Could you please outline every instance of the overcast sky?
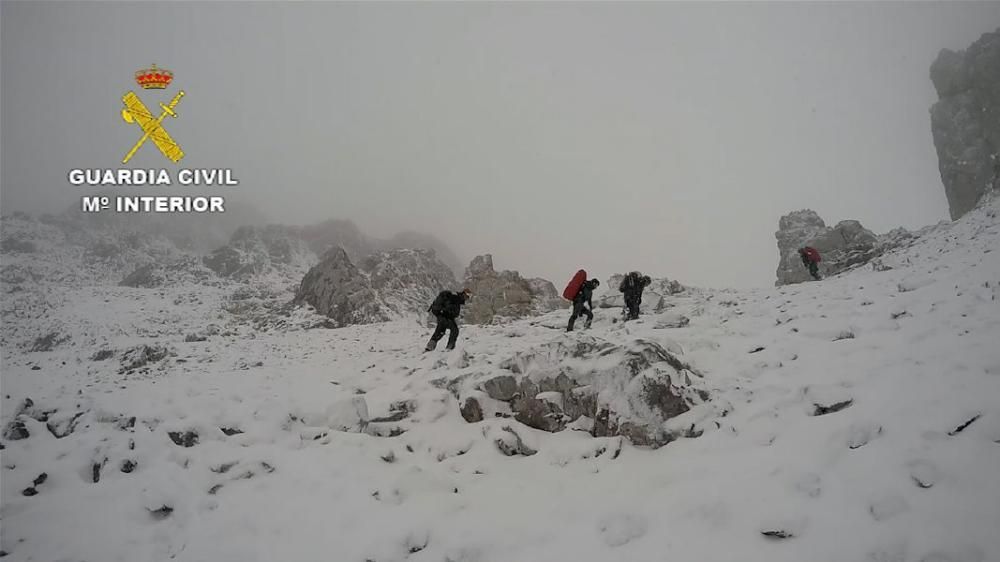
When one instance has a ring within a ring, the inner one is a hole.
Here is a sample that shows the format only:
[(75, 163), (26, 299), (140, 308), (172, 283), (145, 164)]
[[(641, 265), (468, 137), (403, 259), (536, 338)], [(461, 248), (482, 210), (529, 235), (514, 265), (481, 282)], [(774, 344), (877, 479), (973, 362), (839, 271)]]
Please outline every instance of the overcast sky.
[[(4, 3), (0, 36), (0, 204), (4, 211), (54, 212), (93, 190), (71, 187), (65, 177), (71, 167), (115, 168), (139, 133), (120, 119), (121, 95), (134, 87), (133, 71), (153, 63), (175, 72), (175, 83), (164, 93), (137, 91), (149, 106), (183, 88), (187, 94), (165, 126), (186, 152), (182, 167), (232, 167), (242, 184), (224, 194), (250, 199), (277, 223), (305, 223), (330, 218), (351, 218), (373, 236), (410, 228), (438, 235), (463, 258), (490, 251), (497, 266), (553, 279), (560, 287), (580, 266), (601, 278), (630, 268), (709, 287), (773, 285), (778, 257), (774, 235), (780, 215), (801, 208), (814, 208), (830, 224), (852, 217), (879, 233), (900, 225), (915, 228), (949, 217), (930, 131), (929, 108), (936, 99), (928, 68), (941, 48), (964, 49), (983, 33), (1000, 27), (1000, 3), (251, 3)], [(142, 148), (130, 167), (175, 168), (150, 145)], [(148, 194), (215, 194), (220, 189), (176, 188), (143, 189)]]

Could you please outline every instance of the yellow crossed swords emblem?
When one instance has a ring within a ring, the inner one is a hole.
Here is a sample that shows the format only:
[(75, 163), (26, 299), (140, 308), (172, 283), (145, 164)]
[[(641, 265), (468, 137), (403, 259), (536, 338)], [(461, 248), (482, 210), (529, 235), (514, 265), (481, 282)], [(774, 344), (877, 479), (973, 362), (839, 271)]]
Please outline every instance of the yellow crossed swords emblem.
[(183, 91), (178, 92), (168, 105), (159, 104), (163, 111), (159, 116), (154, 118), (152, 114), (142, 102), (133, 92), (129, 91), (122, 99), (125, 106), (122, 110), (122, 116), (126, 123), (137, 123), (144, 132), (144, 134), (124, 157), (122, 164), (127, 163), (145, 142), (150, 138), (165, 157), (175, 163), (182, 159), (184, 154), (179, 145), (175, 142), (161, 125), (166, 116), (177, 117), (173, 109), (177, 106), (184, 95)]

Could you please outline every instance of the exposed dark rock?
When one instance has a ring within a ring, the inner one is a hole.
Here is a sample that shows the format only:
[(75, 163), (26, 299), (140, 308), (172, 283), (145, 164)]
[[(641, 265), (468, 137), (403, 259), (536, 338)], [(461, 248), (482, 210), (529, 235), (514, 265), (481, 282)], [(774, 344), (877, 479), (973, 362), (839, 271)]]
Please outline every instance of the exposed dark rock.
[(977, 414), (972, 417), (958, 426), (952, 430), (948, 432), (948, 436), (954, 436), (963, 431), (980, 418), (982, 414)]
[(26, 439), (31, 435), (22, 420), (14, 419), (8, 426), (4, 434), (4, 438), (8, 440), (19, 440)]
[(483, 382), (480, 386), (481, 390), (494, 400), (507, 401), (512, 400), (518, 392), (518, 385), (517, 381), (513, 376), (507, 375), (498, 375)]
[(536, 454), (537, 451), (526, 445), (518, 434), (510, 426), (504, 426), (501, 432), (501, 436), (494, 440), (500, 452), (507, 456), (514, 456), (518, 455), (529, 456)]
[(38, 491), (33, 487), (28, 487), (22, 491), (22, 495), (25, 496), (30, 497), (38, 494)]
[(122, 461), (120, 468), (120, 471), (127, 474), (132, 472), (136, 469), (137, 465), (136, 461), (129, 459), (127, 459)]
[(104, 465), (109, 459), (105, 458), (99, 462), (94, 462), (92, 465), (92, 482), (97, 483), (100, 481), (101, 471)]
[(484, 418), (482, 408), (478, 400), (474, 397), (467, 397), (464, 401), (460, 408), (460, 412), (462, 416), (467, 422), (472, 423), (481, 422)]
[(36, 338), (29, 351), (34, 352), (47, 352), (60, 345), (70, 340), (70, 336), (61, 336), (57, 333), (50, 333), (48, 335)]
[(169, 348), (161, 345), (149, 345), (143, 344), (126, 350), (123, 354), (120, 360), (121, 366), (120, 373), (127, 373), (160, 361), (169, 356), (171, 352)]
[(813, 416), (820, 416), (832, 413), (838, 412), (852, 405), (854, 400), (850, 399), (828, 405), (814, 404)]
[(224, 427), (220, 427), (220, 430), (227, 436), (231, 436), (241, 434), (244, 432), (241, 429), (237, 428)]
[(154, 519), (161, 520), (169, 517), (174, 510), (173, 507), (165, 505), (155, 510), (149, 510)]
[(115, 351), (110, 349), (103, 349), (98, 351), (94, 355), (90, 356), (92, 361), (102, 361), (110, 358), (115, 355)]
[(665, 375), (657, 379), (643, 379), (643, 396), (648, 406), (661, 415), (665, 420), (682, 414), (690, 409), (687, 403), (673, 388), (669, 376)]
[(60, 439), (72, 434), (76, 427), (79, 420), (84, 414), (84, 412), (79, 412), (69, 417), (65, 417), (59, 420), (46, 422), (46, 427), (53, 436)]
[(187, 431), (185, 432), (168, 432), (168, 435), (175, 444), (186, 448), (191, 447), (199, 443), (199, 435), (192, 431)]
[(795, 536), (792, 532), (782, 529), (770, 529), (766, 530), (762, 530), (761, 534), (766, 537), (772, 539), (780, 540), (792, 538)]
[(516, 420), (532, 428), (550, 432), (557, 432), (563, 430), (566, 424), (566, 417), (558, 406), (551, 402), (531, 397), (526, 397), (515, 400), (512, 406)]

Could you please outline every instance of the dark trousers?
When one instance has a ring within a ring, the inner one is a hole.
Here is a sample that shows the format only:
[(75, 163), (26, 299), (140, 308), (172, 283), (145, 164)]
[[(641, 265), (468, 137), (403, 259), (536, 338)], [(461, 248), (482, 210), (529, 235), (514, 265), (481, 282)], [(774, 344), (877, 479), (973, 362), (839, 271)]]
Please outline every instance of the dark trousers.
[(818, 270), (818, 263), (811, 261), (807, 257), (803, 255), (802, 258), (803, 263), (808, 269), (810, 274), (815, 280), (819, 280), (820, 278)]
[(814, 279), (819, 280), (820, 278), (818, 270), (818, 264), (815, 262), (810, 262), (808, 266), (809, 271), (811, 275)]
[(436, 314), (436, 317), (438, 322), (436, 328), (427, 345), (427, 350), (432, 350), (436, 347), (437, 343), (444, 335), (445, 331), (449, 331), (449, 337), (447, 345), (447, 349), (454, 349), (459, 333), (459, 329), (455, 319)]
[(632, 320), (638, 319), (639, 315), (641, 300), (641, 295), (633, 295), (625, 294), (625, 304), (628, 311), (627, 319)]
[(589, 309), (585, 307), (583, 302), (578, 302), (574, 301), (573, 311), (568, 323), (567, 331), (572, 331), (577, 318), (583, 315), (587, 317), (585, 327), (589, 327), (593, 319), (593, 314)]

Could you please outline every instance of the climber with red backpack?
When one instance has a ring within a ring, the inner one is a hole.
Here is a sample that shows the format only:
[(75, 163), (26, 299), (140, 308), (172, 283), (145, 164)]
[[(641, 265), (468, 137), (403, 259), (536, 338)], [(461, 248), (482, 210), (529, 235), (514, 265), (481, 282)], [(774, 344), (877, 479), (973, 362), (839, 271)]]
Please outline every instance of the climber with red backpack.
[(820, 280), (818, 269), (818, 265), (821, 260), (821, 257), (819, 253), (815, 248), (808, 246), (799, 249), (799, 254), (803, 263), (808, 269), (812, 277), (816, 280)]
[(563, 292), (563, 297), (573, 302), (573, 311), (568, 323), (567, 331), (572, 331), (574, 326), (575, 320), (582, 315), (587, 317), (585, 324), (585, 329), (590, 327), (594, 316), (592, 310), (593, 309), (592, 298), (593, 290), (600, 285), (599, 280), (595, 279), (587, 280), (587, 275), (585, 271), (581, 269), (573, 277)]

